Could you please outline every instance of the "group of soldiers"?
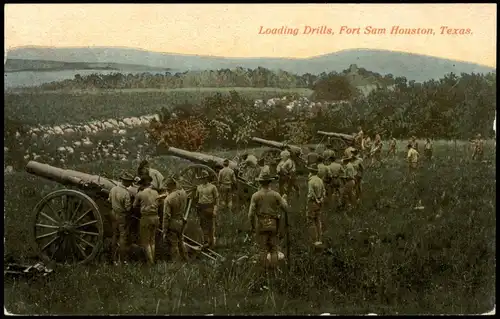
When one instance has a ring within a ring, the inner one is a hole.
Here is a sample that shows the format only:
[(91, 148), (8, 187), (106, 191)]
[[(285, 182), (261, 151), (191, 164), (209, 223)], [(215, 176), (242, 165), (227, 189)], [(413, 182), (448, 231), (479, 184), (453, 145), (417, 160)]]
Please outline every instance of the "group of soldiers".
[[(259, 159), (251, 154), (244, 154), (236, 172), (229, 165), (229, 160), (225, 159), (217, 177), (217, 181), (211, 181), (208, 172), (204, 171), (199, 177), (200, 181), (191, 197), (173, 178), (164, 179), (163, 175), (157, 170), (150, 168), (147, 160), (140, 163), (136, 177), (125, 172), (121, 177), (121, 184), (116, 186), (110, 191), (109, 200), (112, 204), (113, 243), (117, 260), (126, 260), (128, 254), (129, 220), (130, 212), (134, 207), (140, 209), (139, 237), (141, 245), (146, 254), (148, 263), (154, 264), (156, 231), (160, 231), (167, 245), (170, 257), (175, 260), (187, 260), (187, 255), (183, 239), (183, 234), (187, 218), (186, 214), (192, 206), (197, 210), (200, 227), (203, 233), (203, 248), (214, 248), (216, 241), (215, 229), (216, 225), (215, 220), (219, 210), (229, 213), (234, 212), (233, 199), (237, 181), (237, 174), (250, 185), (256, 186), (257, 190), (251, 196), (248, 211), (248, 217), (252, 232), (259, 248), (259, 256), (264, 264), (270, 266), (276, 265), (283, 256), (278, 247), (278, 234), (282, 228), (282, 215), (290, 212), (289, 198), (298, 198), (297, 161), (304, 159), (308, 173), (306, 213), (312, 246), (322, 246), (322, 235), (321, 212), (327, 207), (334, 205), (346, 213), (355, 208), (361, 200), (363, 175), (365, 170), (364, 160), (371, 158), (372, 164), (381, 160), (382, 142), (379, 133), (375, 136), (373, 144), (360, 128), (358, 133), (354, 137), (354, 143), (346, 148), (342, 158), (338, 159), (335, 152), (329, 147), (319, 154), (314, 150), (308, 153), (306, 159), (299, 158), (288, 149), (281, 152), (279, 161), (274, 169), (274, 163), (263, 157)], [(419, 147), (416, 137), (412, 137), (408, 143), (407, 161), (410, 172), (415, 172), (419, 159)], [(482, 157), (484, 143), (478, 133), (474, 142), (474, 158)], [(432, 155), (432, 143), (427, 139), (424, 148), (424, 155), (430, 159)], [(391, 139), (387, 155), (396, 155), (396, 139)], [(278, 189), (274, 190), (270, 187), (273, 181), (278, 181)], [(159, 209), (163, 209), (163, 217), (160, 222)]]

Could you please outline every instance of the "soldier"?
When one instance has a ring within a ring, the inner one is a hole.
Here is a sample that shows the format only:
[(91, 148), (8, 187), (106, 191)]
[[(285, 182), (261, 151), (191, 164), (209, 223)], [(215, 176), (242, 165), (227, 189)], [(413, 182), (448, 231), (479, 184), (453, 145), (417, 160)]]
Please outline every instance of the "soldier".
[(424, 148), (424, 154), (427, 160), (431, 160), (432, 158), (433, 149), (432, 144), (429, 138), (427, 138), (426, 141)]
[(237, 182), (235, 173), (233, 169), (229, 167), (229, 160), (224, 158), (223, 164), (223, 168), (219, 172), (218, 177), (218, 181), (220, 189), (220, 202), (221, 210), (225, 210), (226, 206), (230, 213), (232, 212), (233, 204), (233, 191), (237, 186)]
[(311, 165), (318, 162), (317, 161), (319, 156), (320, 155), (316, 152), (316, 148), (314, 146), (309, 148), (309, 152), (307, 155), (307, 165)]
[(352, 155), (353, 150), (355, 150), (355, 148), (351, 146), (349, 146), (345, 149), (344, 153), (344, 157), (351, 157)]
[(187, 260), (187, 254), (185, 249), (183, 237), (184, 222), (184, 215), (186, 211), (188, 199), (186, 191), (181, 188), (179, 189), (175, 180), (170, 177), (165, 184), (168, 194), (163, 205), (162, 238), (164, 242), (167, 242), (170, 258), (175, 261), (182, 260)]
[(149, 162), (146, 160), (144, 160), (140, 162), (138, 169), (138, 175), (139, 177), (143, 176), (147, 174), (148, 175), (152, 177), (151, 187), (157, 191), (159, 193), (163, 191), (164, 190), (163, 183), (164, 177), (158, 170), (151, 168)]
[(245, 153), (242, 156), (241, 170), (242, 172), (242, 178), (246, 180), (246, 181), (250, 183), (254, 183), (255, 179), (258, 175), (258, 162), (257, 158), (253, 155)]
[(364, 133), (361, 127), (362, 126), (358, 126), (358, 132), (355, 136), (354, 143), (356, 148), (357, 148), (361, 149), (363, 140), (364, 138)]
[(322, 234), (321, 215), (321, 210), (323, 206), (326, 195), (325, 187), (322, 179), (318, 175), (319, 170), (317, 164), (313, 164), (312, 166), (308, 166), (309, 174), (308, 185), (307, 208), (307, 216), (309, 229), (314, 229), (313, 241), (314, 245), (321, 245)]
[(261, 157), (258, 162), (259, 168), (259, 176), (260, 176), (265, 173), (268, 174), (270, 174), (270, 166), (266, 164), (265, 158), (263, 157)]
[(155, 247), (156, 231), (159, 225), (158, 206), (158, 192), (151, 187), (152, 179), (150, 175), (145, 175), (141, 177), (140, 184), (141, 188), (134, 200), (133, 207), (140, 207), (140, 213), (141, 217), (140, 222), (140, 240), (141, 244), (144, 248), (146, 254), (147, 260), (149, 264), (154, 264), (155, 254)]
[(415, 176), (417, 167), (418, 167), (418, 162), (419, 154), (412, 144), (409, 144), (408, 147), (407, 159), (408, 163), (410, 178), (413, 180)]
[(484, 153), (484, 141), (481, 136), (482, 135), (478, 133), (476, 136), (476, 138), (473, 145), (474, 147), (472, 158), (474, 160), (482, 160)]
[(362, 178), (364, 170), (363, 161), (363, 160), (359, 155), (358, 151), (356, 149), (353, 153), (353, 159), (352, 164), (356, 172), (355, 179), (355, 192), (357, 199), (358, 203), (360, 201), (362, 193)]
[(327, 193), (328, 197), (334, 199), (332, 198), (336, 197), (340, 200), (340, 188), (342, 184), (341, 182), (341, 178), (339, 177), (343, 176), (343, 168), (341, 164), (337, 162), (336, 163), (336, 158), (334, 154), (333, 154), (329, 156), (329, 169), (331, 176), (331, 181), (330, 185), (331, 191), (329, 195), (328, 192), (328, 186), (327, 189)]
[(367, 134), (366, 136), (363, 140), (362, 148), (361, 150), (365, 157), (369, 157), (370, 156), (371, 146), (372, 148), (372, 143), (371, 139)]
[[(252, 195), (248, 215), (251, 225), (252, 233), (256, 233), (256, 237), (259, 248), (261, 261), (263, 265), (275, 266), (279, 258), (278, 243), (278, 234), (280, 227), (280, 220), (281, 216), (280, 211), (288, 212), (289, 208), (284, 198), (278, 193), (270, 188), (271, 182), (276, 178), (265, 172), (256, 179), (260, 184), (260, 189)], [(268, 253), (271, 256), (268, 264), (267, 259)]]
[(317, 175), (323, 182), (325, 189), (326, 193), (325, 198), (325, 205), (331, 203), (327, 200), (329, 199), (328, 195), (330, 194), (329, 190), (329, 186), (331, 181), (331, 173), (328, 165), (325, 165), (325, 161), (323, 156), (321, 154), (318, 158), (317, 167), (318, 171)]
[(355, 208), (357, 202), (355, 194), (355, 189), (356, 185), (355, 181), (356, 171), (352, 163), (354, 157), (350, 157), (346, 157), (342, 159), (343, 170), (343, 174), (342, 178), (343, 180), (342, 197), (342, 205), (345, 206), (349, 209)]
[(294, 161), (290, 157), (290, 152), (286, 150), (280, 153), (281, 159), (277, 166), (277, 172), (279, 176), (279, 188), (280, 194), (285, 195), (290, 195), (294, 185), (294, 179), (296, 171), (296, 167)]
[(419, 145), (417, 139), (417, 137), (416, 136), (412, 136), (411, 141), (411, 143), (414, 149), (418, 152), (419, 152)]
[(132, 206), (131, 195), (127, 188), (131, 187), (134, 177), (128, 173), (124, 173), (120, 178), (121, 183), (110, 190), (108, 199), (111, 203), (112, 209), (111, 220), (113, 232), (112, 243), (112, 252), (113, 260), (116, 261), (117, 256), (119, 261), (125, 261), (127, 255), (129, 250), (128, 242), (129, 228), (129, 220)]
[(374, 166), (376, 162), (379, 167), (381, 159), (381, 155), (383, 144), (381, 138), (379, 134), (375, 135), (375, 139), (370, 152), (371, 156), (371, 162), (370, 166)]
[(387, 156), (390, 156), (395, 157), (396, 155), (396, 148), (397, 142), (395, 138), (392, 138), (389, 145), (389, 149), (387, 153)]
[(219, 199), (219, 194), (215, 185), (209, 182), (209, 173), (203, 170), (201, 178), (202, 184), (198, 185), (196, 191), (194, 199), (197, 207), (200, 225), (203, 232), (204, 239), (203, 246), (206, 248), (213, 248), (215, 244), (215, 216), (216, 218)]

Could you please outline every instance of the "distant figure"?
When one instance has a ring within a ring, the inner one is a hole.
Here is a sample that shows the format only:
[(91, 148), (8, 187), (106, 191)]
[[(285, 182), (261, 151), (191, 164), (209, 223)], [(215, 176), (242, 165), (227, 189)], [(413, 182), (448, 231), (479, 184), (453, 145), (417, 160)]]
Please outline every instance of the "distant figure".
[(328, 198), (332, 200), (332, 203), (339, 203), (341, 193), (341, 189), (342, 183), (341, 178), (344, 174), (343, 169), (341, 164), (337, 162), (334, 154), (328, 157), (327, 159), (329, 163), (329, 170), (331, 175), (331, 179), (330, 186), (327, 186), (327, 194)]
[(307, 215), (308, 225), (309, 231), (313, 230), (313, 245), (322, 245), (322, 232), (321, 215), (321, 211), (323, 207), (326, 196), (326, 191), (323, 180), (318, 176), (318, 167), (317, 163), (307, 167), (309, 171), (308, 185), (307, 208)]
[(427, 160), (431, 160), (432, 159), (433, 147), (431, 142), (429, 138), (426, 138), (426, 142), (424, 148), (424, 155)]
[(314, 147), (310, 147), (310, 150), (308, 154), (307, 155), (307, 165), (311, 165), (318, 162), (317, 161), (319, 156), (320, 155), (316, 152), (316, 148)]
[(390, 156), (394, 158), (396, 155), (396, 150), (397, 142), (395, 138), (392, 138), (389, 144), (389, 148), (387, 154), (387, 156)]
[(242, 169), (242, 178), (246, 180), (246, 181), (250, 183), (254, 183), (255, 179), (258, 175), (258, 161), (256, 157), (254, 155), (245, 153), (242, 156), (241, 171)]
[(342, 206), (346, 207), (347, 209), (351, 209), (355, 207), (357, 203), (356, 195), (355, 191), (356, 184), (355, 179), (357, 174), (356, 170), (353, 165), (352, 162), (354, 158), (352, 156), (346, 157), (342, 159), (343, 173), (342, 180), (343, 178), (342, 199)]
[(415, 137), (414, 135), (411, 139), (411, 143), (414, 149), (418, 152), (419, 152), (419, 145), (417, 139), (416, 135)]
[(149, 162), (146, 160), (142, 160), (144, 161), (141, 161), (138, 168), (138, 172), (137, 176), (142, 177), (140, 176), (148, 175), (152, 177), (151, 187), (160, 193), (164, 190), (163, 183), (164, 177), (158, 170), (151, 168)]
[(477, 133), (476, 138), (473, 143), (473, 148), (474, 146), (472, 158), (474, 160), (482, 160), (484, 153), (484, 141), (482, 138), (481, 134)]
[(168, 194), (163, 204), (162, 238), (164, 242), (166, 241), (171, 260), (176, 261), (187, 261), (187, 255), (184, 244), (183, 236), (184, 224), (185, 226), (184, 214), (186, 213), (188, 198), (186, 191), (178, 186), (174, 179), (170, 178), (167, 181), (165, 186)]
[(407, 158), (409, 170), (410, 179), (411, 178), (413, 182), (414, 180), (418, 166), (419, 153), (418, 152), (411, 143), (407, 146), (408, 148)]
[(367, 137), (363, 140), (362, 149), (361, 148), (362, 153), (366, 158), (370, 157), (371, 154), (370, 153), (372, 145), (372, 142), (370, 137), (369, 136), (365, 136)]
[(291, 196), (291, 192), (293, 191), (294, 181), (295, 181), (296, 167), (294, 161), (291, 159), (290, 152), (285, 150), (280, 153), (281, 159), (277, 166), (277, 171), (279, 178), (279, 191), (281, 195)]
[(381, 137), (378, 133), (375, 137), (375, 139), (371, 149), (370, 152), (371, 161), (370, 166), (374, 166), (376, 162), (378, 166), (380, 165), (381, 157), (381, 155), (383, 144), (381, 140)]
[(226, 207), (231, 213), (233, 208), (233, 197), (234, 191), (237, 186), (237, 182), (235, 173), (233, 169), (229, 167), (229, 160), (224, 158), (223, 164), (223, 168), (219, 172), (218, 176), (218, 180), (220, 191), (220, 206), (223, 211)]
[(259, 168), (259, 176), (263, 174), (270, 174), (270, 168), (269, 164), (268, 166), (264, 157), (261, 157), (258, 162)]
[(203, 171), (201, 176), (202, 184), (198, 185), (195, 194), (194, 200), (197, 205), (200, 226), (204, 235), (204, 240), (203, 244), (204, 248), (213, 248), (215, 244), (215, 218), (217, 214), (219, 199), (219, 194), (215, 185), (209, 182), (210, 175), (207, 171)]
[(361, 199), (362, 191), (362, 179), (364, 170), (363, 161), (363, 160), (359, 155), (358, 151), (356, 150), (353, 154), (353, 159), (352, 164), (354, 167), (356, 172), (355, 177), (355, 192), (358, 203)]
[(349, 146), (345, 149), (344, 153), (344, 157), (350, 157), (352, 156), (352, 152), (356, 149), (354, 147), (350, 146)]
[(362, 126), (358, 126), (358, 132), (355, 136), (354, 141), (354, 146), (359, 149), (362, 149), (362, 144), (364, 137), (364, 133), (361, 127)]

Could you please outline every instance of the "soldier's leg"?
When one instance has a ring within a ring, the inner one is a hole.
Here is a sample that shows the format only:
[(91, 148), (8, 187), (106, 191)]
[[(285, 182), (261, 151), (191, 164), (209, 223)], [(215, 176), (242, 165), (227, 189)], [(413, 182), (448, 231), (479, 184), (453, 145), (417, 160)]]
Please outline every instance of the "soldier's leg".
[(180, 259), (183, 261), (187, 261), (188, 259), (188, 258), (185, 245), (184, 244), (183, 234), (182, 233), (178, 233), (178, 248), (180, 255)]
[(227, 195), (227, 207), (230, 213), (234, 212), (233, 211), (233, 199), (234, 195), (232, 189), (229, 189)]
[(150, 242), (153, 262), (154, 264), (154, 259), (156, 255), (156, 233), (159, 227), (159, 218), (158, 216), (154, 216), (153, 218), (152, 216), (152, 224), (150, 230), (150, 239), (149, 237)]
[(267, 236), (265, 232), (259, 231), (256, 235), (256, 240), (258, 247), (258, 258), (260, 265), (265, 266), (267, 262), (267, 255), (268, 251), (267, 244)]
[(119, 238), (119, 260), (124, 262), (127, 258), (129, 249), (128, 242), (128, 227), (127, 223), (126, 216), (122, 216), (118, 218)]
[(215, 229), (216, 219), (214, 215), (213, 214), (213, 209), (210, 213), (209, 217), (208, 232), (209, 247), (212, 248), (214, 247), (216, 239), (215, 234)]
[(202, 231), (203, 235), (203, 245), (208, 245), (208, 235), (209, 237), (208, 229), (208, 225), (209, 221), (208, 218), (206, 211), (206, 209), (202, 208), (200, 208), (199, 211), (199, 219), (200, 227)]
[[(278, 257), (278, 240), (277, 233), (275, 232), (268, 232), (266, 238), (267, 236), (267, 249), (270, 255), (270, 258), (269, 265), (272, 269), (273, 268), (277, 266), (279, 261)], [(267, 259), (267, 254), (266, 256), (266, 261)]]
[(281, 196), (282, 194), (282, 197), (285, 193), (285, 184), (286, 186), (285, 179), (281, 177), (279, 179), (279, 192)]
[(150, 257), (149, 236), (148, 221), (146, 217), (141, 217), (140, 224), (140, 243), (143, 248), (146, 258), (149, 263)]
[(322, 237), (323, 233), (321, 217), (321, 211), (318, 211), (315, 219), (316, 237), (316, 241), (318, 242), (322, 242)]
[(119, 239), (120, 235), (118, 219), (114, 215), (114, 213), (112, 213), (111, 220), (112, 234), (111, 245), (110, 249), (111, 259), (116, 262), (117, 256)]
[(223, 185), (220, 189), (220, 202), (219, 200), (220, 207), (220, 211), (223, 212), (226, 207), (227, 201), (227, 191), (225, 187)]
[(177, 261), (179, 258), (179, 254), (177, 238), (177, 233), (172, 230), (168, 230), (167, 233), (166, 237), (167, 241), (168, 253), (171, 261)]

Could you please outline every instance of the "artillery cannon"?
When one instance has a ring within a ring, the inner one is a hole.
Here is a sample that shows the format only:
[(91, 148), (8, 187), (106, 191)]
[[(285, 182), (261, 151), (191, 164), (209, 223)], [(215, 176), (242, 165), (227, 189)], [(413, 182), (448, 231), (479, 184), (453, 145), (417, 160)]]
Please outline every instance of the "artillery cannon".
[(328, 143), (333, 150), (336, 151), (341, 151), (350, 146), (354, 146), (355, 141), (355, 137), (351, 135), (347, 134), (331, 132), (319, 131), (317, 131), (317, 134), (324, 136), (328, 138)]
[[(88, 174), (82, 172), (55, 167), (34, 161), (30, 161), (25, 168), (28, 173), (77, 189), (62, 189), (49, 193), (38, 202), (33, 211), (31, 237), (33, 246), (43, 260), (48, 262), (65, 263), (87, 263), (97, 257), (103, 248), (104, 244), (104, 239), (112, 236), (111, 221), (111, 204), (108, 200), (109, 192), (119, 182), (101, 176)], [(187, 247), (198, 251), (202, 245), (194, 240), (184, 235)], [(212, 259), (223, 258), (213, 251), (201, 252)], [(134, 223), (136, 227), (132, 225), (131, 233), (137, 237), (138, 231), (138, 223)], [(163, 212), (163, 205), (159, 205), (159, 215), (161, 220)]]
[[(179, 183), (186, 191), (190, 197), (194, 194), (196, 187), (200, 182), (199, 178), (203, 171), (207, 172), (211, 181), (217, 184), (218, 175), (218, 171), (223, 168), (223, 164), (224, 158), (212, 155), (197, 152), (193, 152), (173, 147), (169, 147), (161, 152), (163, 153), (185, 159), (195, 163), (180, 171), (177, 179)], [(258, 188), (250, 183), (240, 176), (239, 167), (235, 161), (229, 160), (229, 167), (235, 171), (237, 181), (238, 193), (245, 198), (252, 195)]]

